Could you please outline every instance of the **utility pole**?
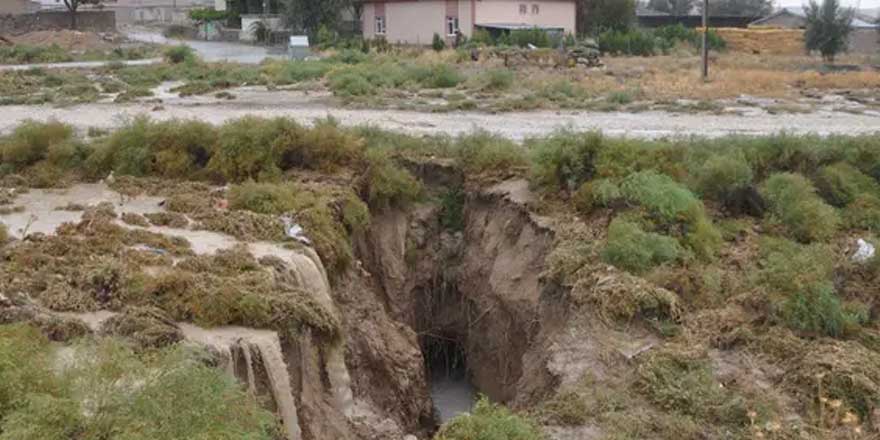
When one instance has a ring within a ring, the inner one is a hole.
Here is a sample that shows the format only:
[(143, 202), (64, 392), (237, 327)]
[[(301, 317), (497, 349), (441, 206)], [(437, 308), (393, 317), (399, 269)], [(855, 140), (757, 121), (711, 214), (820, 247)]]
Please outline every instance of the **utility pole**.
[(707, 82), (708, 78), (708, 6), (709, 8), (708, 0), (703, 0), (702, 21), (702, 26), (703, 30), (702, 37), (702, 79)]

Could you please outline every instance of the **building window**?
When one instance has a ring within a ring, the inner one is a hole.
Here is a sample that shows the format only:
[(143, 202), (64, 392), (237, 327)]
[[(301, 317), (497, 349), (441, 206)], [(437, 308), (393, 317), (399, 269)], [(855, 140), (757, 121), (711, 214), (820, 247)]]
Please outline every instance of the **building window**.
[(539, 14), (540, 10), (539, 5), (537, 4), (533, 4), (532, 7), (532, 14), (536, 15)]
[(380, 35), (384, 35), (386, 32), (386, 24), (385, 17), (383, 16), (376, 16), (375, 19), (375, 34)]
[(459, 17), (446, 17), (446, 22), (447, 36), (454, 36), (458, 34), (459, 30)]
[(526, 4), (520, 4), (519, 7), (519, 12), (522, 16), (523, 15), (527, 14), (528, 9)]

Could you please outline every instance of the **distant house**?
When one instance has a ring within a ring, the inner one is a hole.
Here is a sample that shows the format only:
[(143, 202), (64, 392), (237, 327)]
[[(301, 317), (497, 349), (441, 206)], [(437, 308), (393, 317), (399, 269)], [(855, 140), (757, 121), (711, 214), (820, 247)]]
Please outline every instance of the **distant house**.
[(362, 30), (365, 38), (383, 37), (392, 43), (417, 44), (430, 44), (435, 33), (451, 42), (458, 32), (469, 37), (479, 28), (497, 31), (538, 28), (561, 33), (574, 33), (576, 23), (576, 0), (364, 0), (362, 15)]
[(30, 0), (0, 0), (0, 14), (24, 14), (36, 12), (40, 9), (40, 3)]
[[(876, 54), (880, 49), (877, 32), (879, 25), (866, 20), (867, 17), (863, 17), (858, 14), (853, 19), (851, 25), (853, 29), (851, 34), (848, 48), (849, 52), (867, 54)], [(801, 8), (783, 8), (770, 15), (754, 21), (749, 24), (749, 27), (759, 27), (801, 29), (806, 28), (806, 16), (805, 11)]]

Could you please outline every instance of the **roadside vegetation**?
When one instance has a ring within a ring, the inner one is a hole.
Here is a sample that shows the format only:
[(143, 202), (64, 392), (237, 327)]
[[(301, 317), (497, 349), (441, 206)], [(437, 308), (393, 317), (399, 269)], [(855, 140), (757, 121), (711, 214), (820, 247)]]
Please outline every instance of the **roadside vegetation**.
[[(872, 91), (880, 88), (880, 79), (871, 72), (853, 71), (824, 72), (821, 61), (804, 57), (772, 57), (721, 52), (713, 65), (713, 82), (704, 84), (697, 75), (693, 45), (699, 36), (692, 30), (669, 26), (648, 34), (641, 30), (609, 31), (599, 35), (599, 45), (608, 56), (602, 58), (606, 66), (599, 71), (569, 66), (569, 60), (552, 47), (524, 50), (514, 46), (477, 44), (477, 37), (458, 49), (428, 50), (367, 45), (367, 52), (341, 44), (324, 52), (321, 60), (300, 61), (268, 60), (259, 65), (202, 62), (185, 46), (167, 48), (157, 55), (166, 61), (158, 65), (125, 67), (117, 63), (98, 70), (35, 70), (4, 73), (0, 79), (0, 104), (75, 104), (101, 100), (152, 102), (156, 88), (171, 81), (181, 83), (170, 92), (183, 96), (204, 95), (219, 100), (234, 99), (237, 86), (259, 86), (274, 91), (326, 92), (335, 98), (334, 102), (349, 107), (405, 109), (436, 112), (457, 111), (519, 111), (541, 109), (625, 110), (630, 111), (659, 110), (686, 112), (718, 112), (743, 95), (779, 99), (767, 112), (808, 111), (811, 105), (835, 105), (847, 111), (860, 112), (878, 106)], [(861, 103), (858, 109), (843, 104), (800, 103), (804, 93), (833, 93), (843, 89)], [(610, 56), (614, 54), (657, 55), (653, 57)], [(480, 55), (478, 61), (472, 61), (470, 46)], [(850, 62), (859, 64), (865, 61), (852, 56)], [(719, 48), (724, 42), (713, 40)]]
[(107, 50), (103, 49), (93, 49), (75, 52), (67, 50), (57, 45), (41, 46), (22, 44), (6, 46), (0, 45), (0, 64), (32, 64), (55, 63), (86, 61), (113, 61), (136, 60), (161, 57), (161, 47), (154, 45), (144, 45), (122, 46)]

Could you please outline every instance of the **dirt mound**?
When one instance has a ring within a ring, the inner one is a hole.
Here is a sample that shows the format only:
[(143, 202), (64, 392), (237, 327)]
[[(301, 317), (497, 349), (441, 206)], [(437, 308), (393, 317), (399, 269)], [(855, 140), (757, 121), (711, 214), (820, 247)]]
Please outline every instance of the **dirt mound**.
[(18, 44), (36, 46), (46, 46), (57, 45), (63, 49), (68, 50), (82, 50), (97, 49), (101, 50), (113, 48), (115, 45), (113, 36), (108, 34), (100, 34), (92, 32), (83, 32), (68, 30), (60, 30), (56, 31), (37, 31), (15, 36), (8, 37), (14, 44)]

